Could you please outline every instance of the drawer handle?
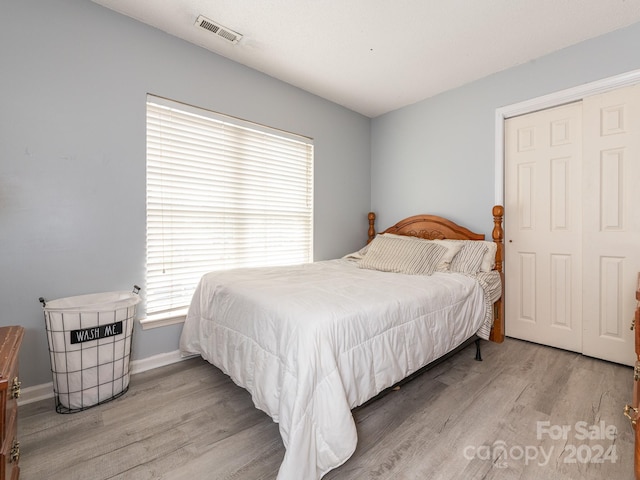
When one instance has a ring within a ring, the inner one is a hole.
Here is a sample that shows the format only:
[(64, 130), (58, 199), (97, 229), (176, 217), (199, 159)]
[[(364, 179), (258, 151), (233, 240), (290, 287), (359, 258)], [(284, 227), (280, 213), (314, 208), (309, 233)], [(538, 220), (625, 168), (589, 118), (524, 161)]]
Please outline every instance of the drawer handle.
[(10, 453), (10, 463), (18, 463), (20, 456), (20, 444), (21, 443), (16, 440), (14, 440)]
[(634, 429), (637, 423), (638, 412), (638, 408), (635, 408), (630, 405), (625, 405), (624, 410), (624, 414), (630, 421)]
[(12, 383), (11, 392), (11, 397), (15, 399), (19, 398), (21, 393), (21, 383), (18, 379), (18, 377), (15, 377)]

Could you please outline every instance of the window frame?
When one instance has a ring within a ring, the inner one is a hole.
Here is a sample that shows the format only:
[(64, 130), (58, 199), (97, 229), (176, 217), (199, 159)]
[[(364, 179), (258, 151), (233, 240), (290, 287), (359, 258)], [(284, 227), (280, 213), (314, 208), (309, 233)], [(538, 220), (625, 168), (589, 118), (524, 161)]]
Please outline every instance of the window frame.
[[(146, 202), (145, 214), (146, 219), (145, 258), (145, 285), (147, 286), (145, 298), (145, 310), (147, 306), (147, 295), (155, 301), (156, 308), (150, 314), (147, 310), (145, 317), (139, 321), (144, 329), (176, 324), (184, 322), (187, 312), (188, 304), (178, 307), (172, 307), (163, 312), (157, 312), (158, 299), (163, 297), (159, 294), (157, 279), (159, 273), (150, 273), (150, 270), (157, 267), (157, 260), (153, 260), (154, 255), (151, 251), (159, 245), (156, 233), (150, 233), (150, 231), (157, 232), (158, 224), (157, 204), (158, 198), (153, 196), (158, 194), (155, 190), (164, 187), (157, 187), (159, 175), (167, 175), (163, 178), (175, 178), (176, 174), (157, 173), (158, 165), (164, 162), (172, 166), (179, 164), (184, 168), (184, 161), (180, 155), (184, 152), (180, 152), (172, 158), (170, 154), (158, 153), (159, 145), (171, 144), (171, 148), (178, 148), (180, 141), (187, 145), (186, 150), (190, 150), (190, 140), (177, 140), (175, 144), (169, 139), (170, 135), (160, 138), (160, 117), (151, 118), (155, 115), (159, 115), (158, 111), (167, 112), (167, 118), (174, 114), (182, 119), (188, 117), (197, 117), (198, 121), (202, 120), (206, 124), (210, 121), (210, 126), (217, 133), (206, 136), (207, 141), (216, 136), (216, 141), (211, 141), (211, 145), (221, 145), (237, 141), (242, 142), (246, 132), (247, 141), (252, 142), (257, 138), (264, 139), (265, 145), (269, 145), (270, 140), (274, 142), (273, 152), (269, 147), (262, 150), (254, 148), (253, 152), (259, 152), (256, 156), (248, 152), (247, 157), (256, 157), (245, 160), (249, 162), (257, 162), (258, 168), (273, 168), (275, 172), (280, 169), (280, 175), (276, 181), (275, 176), (265, 185), (270, 185), (272, 195), (268, 194), (269, 199), (273, 197), (293, 198), (292, 207), (296, 211), (285, 216), (295, 218), (299, 213), (302, 219), (295, 225), (303, 225), (299, 234), (300, 238), (293, 236), (296, 241), (296, 245), (302, 249), (298, 260), (286, 262), (282, 259), (278, 260), (283, 263), (262, 263), (225, 266), (224, 268), (212, 268), (206, 270), (224, 270), (238, 266), (259, 266), (313, 262), (313, 210), (314, 147), (312, 138), (299, 135), (219, 113), (175, 101), (154, 95), (148, 93), (146, 104), (146, 164), (145, 168), (146, 178), (145, 198)], [(232, 162), (245, 162), (244, 153), (229, 153), (229, 158), (224, 155), (212, 155), (201, 161), (202, 165), (216, 165), (214, 166), (225, 165), (229, 168), (235, 168), (239, 165)], [(231, 191), (225, 184), (225, 189), (231, 193), (231, 199), (237, 195), (249, 202), (255, 202), (251, 205), (260, 205), (259, 208), (263, 210), (265, 202), (256, 202), (257, 195), (250, 193), (253, 188), (247, 188), (247, 184), (238, 183), (240, 188)], [(286, 219), (273, 222), (267, 221), (263, 215), (254, 211), (251, 215), (257, 215), (257, 223), (261, 223), (268, 229), (275, 229), (280, 238), (280, 242), (287, 242), (283, 235), (288, 235), (291, 230), (290, 226), (285, 232), (278, 226), (280, 222), (286, 222)], [(294, 146), (295, 155), (306, 155), (306, 164), (296, 164), (300, 159), (289, 159), (287, 152), (278, 157), (279, 149), (281, 144)], [(169, 218), (169, 214), (165, 214), (163, 206), (161, 215), (162, 229), (171, 230), (165, 226), (165, 219)], [(263, 234), (256, 236), (253, 232), (252, 237), (260, 238), (264, 248), (269, 249), (269, 243), (264, 241)], [(288, 255), (290, 251), (299, 252), (287, 245), (287, 248), (281, 248), (283, 257)], [(287, 197), (288, 182), (295, 186), (293, 196)], [(281, 175), (282, 171), (290, 172), (287, 167), (295, 169), (296, 175)], [(225, 127), (230, 133), (232, 141), (220, 133)], [(184, 289), (178, 289), (178, 295), (184, 300), (186, 294)], [(236, 246), (235, 242), (220, 242), (226, 245), (232, 244), (231, 250), (237, 251)], [(219, 179), (210, 184), (219, 187), (225, 182)], [(247, 242), (251, 251), (255, 241), (250, 239), (241, 241)], [(252, 187), (261, 187), (263, 184), (256, 184), (254, 175)], [(273, 185), (280, 182), (284, 182), (285, 187), (281, 186), (277, 188)], [(274, 262), (274, 259), (264, 260), (260, 257), (259, 262)], [(168, 247), (163, 242), (161, 249), (173, 249), (173, 247)], [(269, 176), (262, 174), (258, 181), (262, 181)], [(273, 160), (277, 162), (279, 157), (281, 162), (270, 164), (267, 160)], [(246, 177), (241, 174), (239, 178), (248, 178), (253, 174), (248, 173)], [(280, 178), (289, 176), (297, 178), (284, 180)], [(221, 195), (217, 198), (228, 199), (227, 195)], [(197, 281), (201, 277), (203, 273), (197, 273)], [(188, 295), (190, 300), (193, 293), (192, 289)], [(200, 141), (200, 137), (194, 137), (196, 142)], [(224, 222), (214, 220), (213, 224)], [(171, 216), (172, 220), (176, 214), (172, 212)], [(274, 202), (283, 201), (276, 198)], [(217, 176), (222, 177), (221, 175), (213, 175), (213, 179)], [(156, 280), (150, 281), (151, 276)], [(175, 294), (169, 295), (172, 299)], [(197, 148), (202, 148), (200, 143)], [(294, 161), (294, 164), (286, 163)], [(171, 183), (168, 179), (165, 183)], [(257, 188), (258, 192), (263, 188)], [(272, 223), (276, 226), (268, 226)], [(197, 177), (199, 182), (201, 177)], [(275, 258), (280, 258), (276, 254)], [(173, 268), (173, 263), (169, 268)]]

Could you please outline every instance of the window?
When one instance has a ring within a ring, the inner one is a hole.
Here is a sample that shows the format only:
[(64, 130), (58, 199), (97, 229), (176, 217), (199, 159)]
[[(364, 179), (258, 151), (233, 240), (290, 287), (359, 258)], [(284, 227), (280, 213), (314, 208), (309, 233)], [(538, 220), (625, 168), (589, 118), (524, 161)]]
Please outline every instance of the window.
[(294, 264), (312, 261), (313, 191), (313, 145), (310, 139), (302, 137), (149, 95), (147, 99), (147, 251), (146, 300), (147, 319), (143, 320), (143, 325), (176, 323), (184, 316), (200, 277), (210, 271), (234, 268)]

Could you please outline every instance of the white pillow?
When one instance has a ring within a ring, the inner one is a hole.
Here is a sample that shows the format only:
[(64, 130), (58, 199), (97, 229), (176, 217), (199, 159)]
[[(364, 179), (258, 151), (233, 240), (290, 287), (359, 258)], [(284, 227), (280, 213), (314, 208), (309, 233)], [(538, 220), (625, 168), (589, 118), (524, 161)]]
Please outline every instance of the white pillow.
[(483, 241), (481, 242), (487, 246), (487, 251), (484, 256), (483, 261), (479, 271), (486, 272), (492, 271), (495, 267), (495, 258), (497, 250), (497, 243), (493, 241)]
[(445, 247), (432, 242), (415, 242), (392, 236), (379, 235), (375, 237), (359, 264), (360, 268), (372, 269), (381, 271), (419, 275), (431, 275), (436, 269), (446, 251)]
[(361, 260), (368, 250), (369, 244), (368, 244), (356, 252), (353, 252), (346, 255), (342, 257), (343, 259), (352, 260)]

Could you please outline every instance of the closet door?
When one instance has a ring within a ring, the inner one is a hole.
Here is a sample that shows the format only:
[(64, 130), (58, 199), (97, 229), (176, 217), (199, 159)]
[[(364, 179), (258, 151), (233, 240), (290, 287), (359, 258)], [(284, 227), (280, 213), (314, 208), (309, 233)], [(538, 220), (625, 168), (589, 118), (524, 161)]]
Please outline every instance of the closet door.
[(579, 102), (508, 119), (505, 123), (505, 210), (505, 279), (506, 312), (505, 332), (509, 336), (578, 352), (582, 350), (582, 208), (581, 158), (582, 154), (582, 106)]
[(635, 85), (584, 99), (583, 104), (584, 119), (583, 190), (583, 272), (584, 276), (583, 317), (583, 354), (630, 365), (635, 358), (633, 333), (630, 329), (635, 309), (635, 293), (640, 265), (640, 85)]

